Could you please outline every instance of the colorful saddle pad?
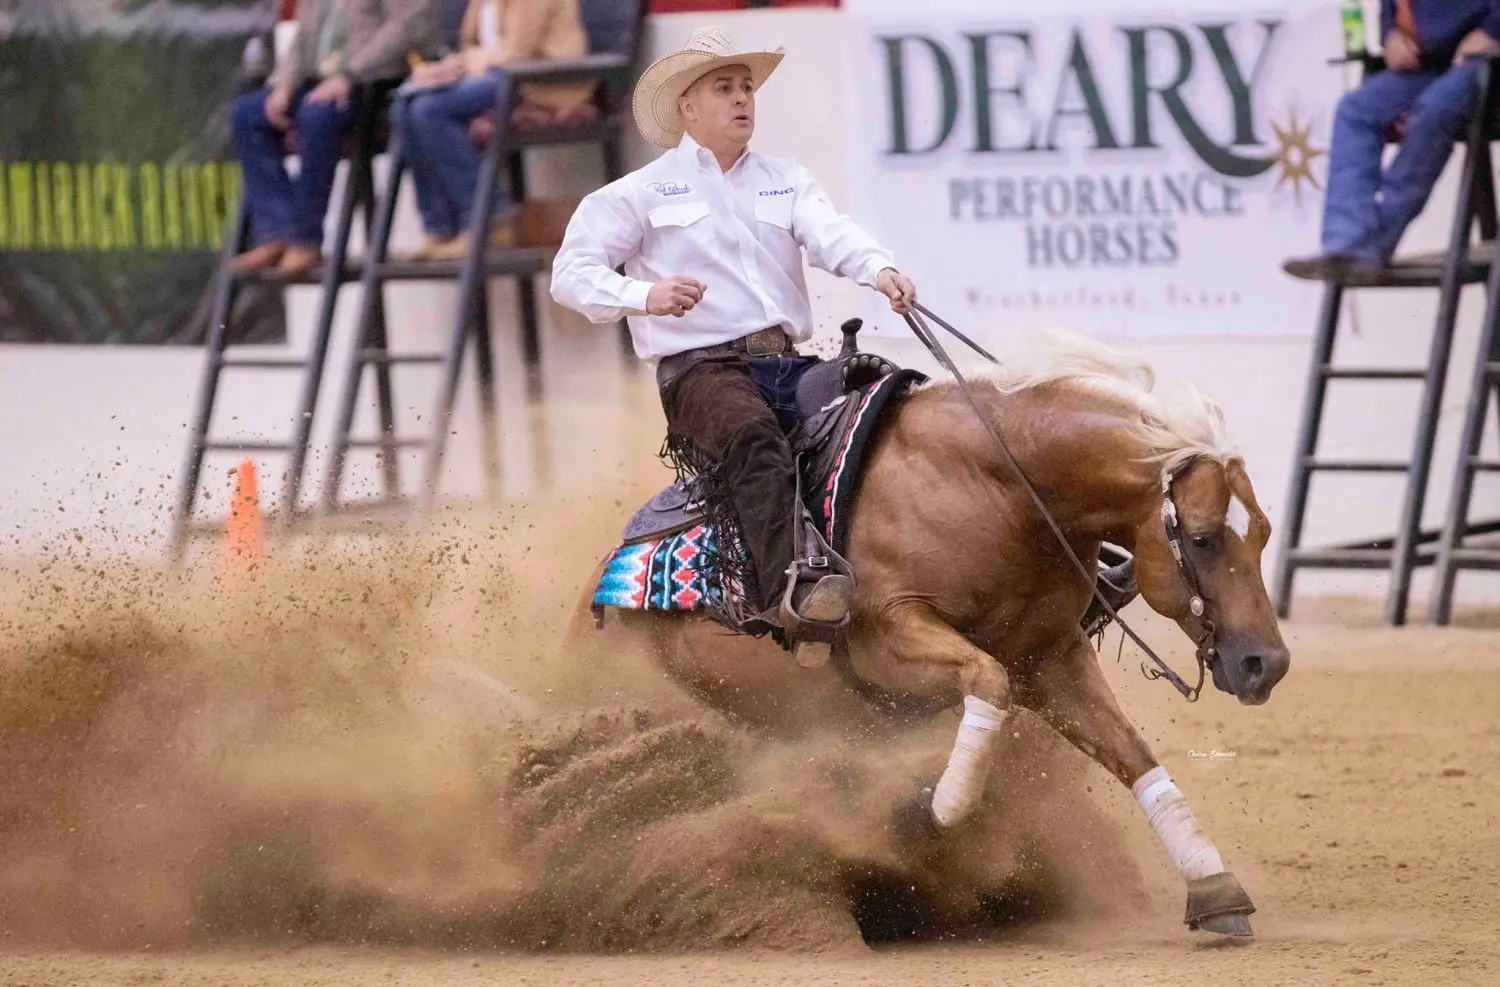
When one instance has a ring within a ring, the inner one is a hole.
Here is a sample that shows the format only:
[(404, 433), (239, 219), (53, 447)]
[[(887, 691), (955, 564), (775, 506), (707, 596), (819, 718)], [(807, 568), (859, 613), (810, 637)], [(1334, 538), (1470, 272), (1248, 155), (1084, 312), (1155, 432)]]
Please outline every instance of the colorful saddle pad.
[[(653, 496), (626, 525), (624, 542), (609, 555), (591, 602), (597, 613), (603, 606), (634, 610), (689, 611), (717, 605), (720, 591), (710, 571), (715, 551), (719, 549), (717, 531), (705, 524), (702, 510), (678, 483)], [(803, 455), (803, 490), (807, 508), (831, 546), (842, 555), (846, 550), (853, 508), (868, 451), (895, 400), (926, 377), (916, 371), (896, 370), (862, 388), (839, 395), (807, 420), (807, 432), (817, 440)]]
[(663, 534), (619, 546), (607, 560), (592, 601), (595, 607), (607, 606), (633, 610), (696, 610), (706, 605), (713, 591), (703, 573), (713, 549), (715, 531), (702, 524), (670, 534)]

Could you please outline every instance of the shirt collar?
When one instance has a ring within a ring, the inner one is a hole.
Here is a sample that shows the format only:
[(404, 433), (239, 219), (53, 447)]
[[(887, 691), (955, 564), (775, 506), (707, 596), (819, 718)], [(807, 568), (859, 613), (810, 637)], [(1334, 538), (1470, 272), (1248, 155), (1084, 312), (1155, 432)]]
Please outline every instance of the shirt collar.
[(713, 173), (727, 175), (732, 174), (746, 165), (754, 152), (748, 149), (732, 167), (728, 172), (721, 172), (716, 158), (712, 152), (699, 144), (684, 132), (677, 150), (686, 160), (700, 168), (709, 170)]

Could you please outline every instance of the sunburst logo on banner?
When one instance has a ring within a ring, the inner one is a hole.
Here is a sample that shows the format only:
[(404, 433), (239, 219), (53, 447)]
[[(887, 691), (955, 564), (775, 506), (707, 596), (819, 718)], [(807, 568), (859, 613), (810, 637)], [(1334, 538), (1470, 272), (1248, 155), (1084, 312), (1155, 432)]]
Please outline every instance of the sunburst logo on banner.
[(1271, 125), (1276, 137), (1276, 149), (1272, 158), (1281, 170), (1273, 190), (1279, 190), (1290, 182), (1295, 204), (1301, 207), (1304, 182), (1321, 192), (1322, 188), (1315, 175), (1312, 166), (1317, 159), (1327, 154), (1327, 149), (1313, 146), (1311, 137), (1312, 123), (1300, 121), (1297, 113), (1294, 109), (1289, 111), (1287, 123), (1283, 125), (1272, 120)]

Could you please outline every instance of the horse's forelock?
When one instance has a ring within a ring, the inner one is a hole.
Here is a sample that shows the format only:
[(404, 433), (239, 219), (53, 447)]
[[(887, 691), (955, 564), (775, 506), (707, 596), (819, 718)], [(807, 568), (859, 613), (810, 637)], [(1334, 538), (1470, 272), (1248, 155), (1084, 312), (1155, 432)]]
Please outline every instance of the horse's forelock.
[(1142, 458), (1159, 464), (1162, 478), (1173, 476), (1190, 462), (1199, 459), (1208, 459), (1225, 465), (1242, 460), (1229, 435), (1222, 410), (1212, 399), (1191, 385), (1182, 385), (1165, 394), (1151, 394), (1151, 406), (1133, 431), (1146, 450)]

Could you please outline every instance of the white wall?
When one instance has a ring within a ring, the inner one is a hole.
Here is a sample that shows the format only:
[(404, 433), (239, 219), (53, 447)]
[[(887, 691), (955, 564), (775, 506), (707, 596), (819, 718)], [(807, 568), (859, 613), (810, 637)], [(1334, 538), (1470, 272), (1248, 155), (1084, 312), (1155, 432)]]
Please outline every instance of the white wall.
[[(152, 557), (162, 549), (202, 359), (194, 349), (0, 346), (0, 551), (35, 551), (77, 530), (95, 549)], [(629, 478), (652, 477), (654, 443), (642, 440), (640, 421), (660, 422), (645, 375), (624, 373), (613, 333), (548, 305), (544, 314), (547, 402), (535, 409), (525, 403), (509, 285), (493, 285), (502, 398), (507, 497), (545, 496), (545, 491), (616, 485)], [(1282, 338), (1115, 338), (1153, 360), (1162, 376), (1192, 379), (1223, 404), (1273, 523), (1282, 516), (1311, 340), (1304, 335)], [(837, 202), (846, 202), (848, 118), (844, 105), (844, 47), (837, 10), (738, 13), (721, 19), (742, 45), (786, 46), (790, 55), (760, 96), (758, 148), (797, 157), (816, 173)], [(1416, 391), (1408, 385), (1344, 384), (1329, 409), (1325, 450), (1329, 455), (1405, 456), (1409, 446)], [(1340, 355), (1353, 363), (1422, 364), (1435, 303), (1429, 292), (1354, 295)], [(1399, 504), (1399, 479), (1319, 481), (1308, 520), (1310, 538), (1334, 540), (1389, 531)], [(289, 428), (299, 380), (265, 374), (228, 379), (217, 420), (250, 435), (278, 437)], [(394, 287), (389, 294), (396, 346), (420, 349), (441, 345), (454, 293), (450, 285)], [(1475, 288), (1465, 298), (1454, 362), (1460, 369), (1444, 403), (1444, 431), (1428, 513), (1435, 519), (1444, 507), (1481, 302)], [(467, 384), (443, 486), (446, 492), (470, 496), (481, 489), (477, 431)], [(598, 167), (585, 150), (551, 155), (532, 172), (536, 194), (580, 194), (599, 180)], [(852, 309), (856, 288), (813, 271), (810, 279), (819, 331), (831, 334)], [(1428, 212), (1408, 236), (1408, 247), (1438, 247), (1452, 206), (1452, 168)], [(433, 370), (403, 369), (398, 402), (409, 426), (431, 405)], [(652, 19), (651, 48), (671, 51), (703, 18), (674, 14)], [(321, 404), (308, 497), (316, 495), (338, 384), (332, 375)], [(1378, 576), (1308, 573), (1298, 578), (1307, 591), (1382, 589)], [(316, 301), (313, 289), (296, 289), (289, 294), (293, 351), (305, 346)], [(222, 512), (230, 460), (213, 458), (203, 476), (210, 507)], [(332, 367), (339, 366), (350, 334), (357, 289), (349, 286), (341, 303)], [(1460, 583), (1470, 598), (1500, 598), (1500, 585), (1475, 575)], [(261, 462), (263, 496), (273, 501), (281, 464), (270, 457)], [(397, 243), (413, 243), (417, 225), (407, 194)], [(923, 259), (891, 243), (906, 268), (920, 277)], [(924, 355), (895, 344), (890, 356), (923, 367)], [(543, 451), (550, 480), (533, 468), (537, 451)], [(372, 468), (355, 469), (355, 484), (371, 482)], [(944, 300), (927, 298), (941, 312)]]

